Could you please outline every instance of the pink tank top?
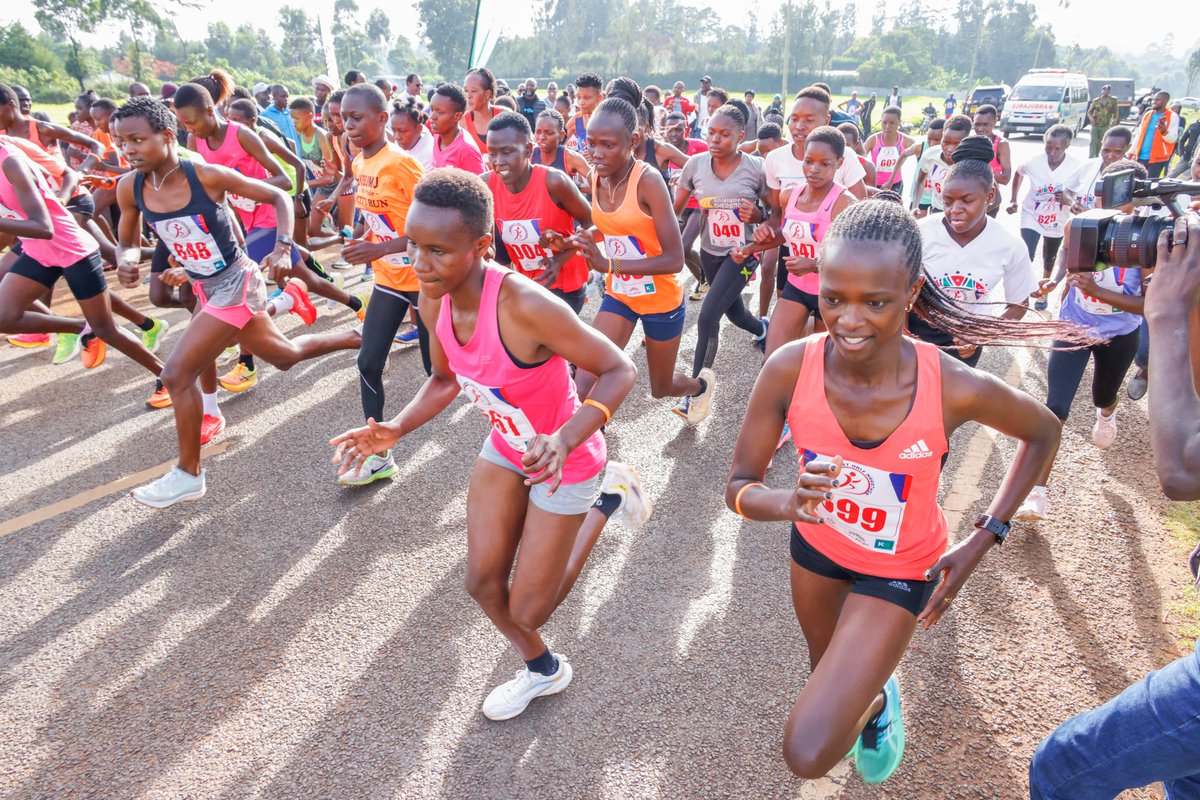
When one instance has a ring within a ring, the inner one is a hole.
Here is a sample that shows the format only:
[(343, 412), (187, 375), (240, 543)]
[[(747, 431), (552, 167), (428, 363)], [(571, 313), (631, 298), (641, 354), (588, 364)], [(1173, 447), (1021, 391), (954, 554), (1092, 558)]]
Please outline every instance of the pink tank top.
[[(43, 169), (18, 150), (0, 143), (0, 169), (9, 158), (21, 159), (34, 177), (36, 189), (48, 209), (53, 226), (53, 235), (50, 240), (20, 238), (23, 252), (46, 267), (68, 267), (97, 251), (99, 246), (95, 239), (79, 226), (54, 193)], [(7, 219), (28, 219), (11, 184), (0, 170), (0, 217)]]
[(990, 162), (990, 166), (995, 176), (1002, 175), (1003, 167), (998, 157), (998, 144), (1001, 137), (997, 134), (993, 134), (992, 139), (992, 143), (995, 153), (993, 160)]
[(813, 547), (845, 569), (877, 577), (906, 580), (924, 580), (924, 572), (946, 551), (949, 528), (936, 498), (944, 457), (948, 450), (943, 421), (940, 350), (932, 345), (905, 338), (917, 354), (917, 383), (912, 407), (903, 422), (879, 446), (862, 449), (848, 440), (826, 399), (824, 372), (828, 334), (819, 334), (806, 339), (803, 362), (787, 416), (800, 456), (801, 472), (808, 461), (843, 456), (844, 465), (831, 499), (818, 506), (816, 514), (824, 524), (795, 523), (798, 530)]
[[(225, 137), (220, 147), (214, 150), (209, 146), (204, 138), (196, 137), (197, 149), (206, 161), (228, 167), (247, 177), (265, 181), (271, 177), (270, 172), (255, 158), (246, 151), (239, 141), (239, 130), (244, 127), (234, 122), (228, 122)], [(261, 204), (253, 200), (230, 193), (227, 198), (237, 214), (246, 232), (261, 228), (276, 228), (276, 220), (273, 207), (268, 204)]]
[[(504, 279), (528, 280), (497, 264), (484, 261), (485, 276), (475, 331), (466, 345), (459, 344), (453, 328), (451, 300), (449, 294), (443, 296), (435, 332), (446, 354), (449, 364), (465, 394), (492, 424), (491, 444), (511, 463), (519, 469), (528, 441), (536, 434), (554, 434), (581, 406), (566, 360), (556, 354), (537, 366), (516, 363), (502, 341), (497, 317), (497, 300)], [(604, 436), (598, 431), (568, 455), (563, 472), (563, 484), (579, 483), (595, 477), (604, 469), (607, 455)]]
[(883, 187), (891, 178), (899, 161), (904, 140), (901, 135), (897, 133), (897, 144), (893, 146), (884, 146), (883, 137), (881, 133), (877, 138), (870, 154), (870, 159), (876, 168), (876, 187)]
[[(796, 186), (792, 191), (785, 212), (781, 231), (791, 249), (791, 255), (815, 259), (820, 245), (828, 228), (832, 221), (832, 210), (838, 199), (846, 189), (835, 182), (817, 212), (807, 212), (799, 210), (796, 205), (802, 190), (802, 186)], [(798, 276), (788, 273), (787, 281), (800, 290), (813, 295), (819, 293), (819, 275), (815, 272)]]

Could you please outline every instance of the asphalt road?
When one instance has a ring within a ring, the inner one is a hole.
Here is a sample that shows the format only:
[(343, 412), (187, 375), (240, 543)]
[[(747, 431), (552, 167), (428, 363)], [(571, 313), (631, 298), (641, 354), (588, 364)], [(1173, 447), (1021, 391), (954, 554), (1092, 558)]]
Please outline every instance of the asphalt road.
[[(1186, 568), (1164, 525), (1165, 508), (1150, 467), (1145, 401), (1124, 404), (1117, 447), (1101, 453), (1090, 442), (1090, 394), (1080, 391), (1051, 485), (1051, 521), (1018, 526), (1007, 545), (987, 557), (941, 625), (917, 636), (900, 669), (909, 749), (897, 774), (884, 787), (867, 787), (842, 763), (826, 780), (803, 782), (789, 775), (779, 752), (784, 721), (809, 672), (805, 647), (789, 603), (787, 526), (745, 522), (724, 508), (721, 490), (758, 357), (744, 334), (725, 328), (713, 415), (698, 429), (687, 428), (640, 382), (610, 429), (610, 451), (638, 468), (658, 507), (637, 534), (610, 525), (575, 591), (544, 629), (551, 646), (569, 655), (576, 670), (573, 686), (506, 723), (489, 723), (478, 710), (486, 693), (522, 665), (463, 590), (466, 480), (486, 429), (480, 416), (461, 403), (399, 445), (396, 480), (357, 491), (337, 486), (326, 439), (361, 420), (353, 354), (335, 354), (280, 374), (267, 366), (257, 389), (222, 401), (230, 426), (209, 460), (208, 496), (201, 502), (154, 512), (128, 498), (129, 476), (172, 462), (175, 446), (171, 413), (142, 406), (152, 386), (145, 373), (115, 352), (99, 370), (50, 365), (50, 352), (0, 347), (0, 735), (0, 793), (7, 797), (791, 797), (1022, 797), (1030, 757), (1038, 741), (1066, 717), (1101, 702), (1180, 652), (1169, 609), (1185, 590)], [(1015, 448), (970, 425), (954, 436), (942, 489), (955, 531), (963, 533), (992, 495)], [(991, 350), (981, 366), (1044, 398), (1045, 352)], [(391, 412), (415, 392), (422, 376), (416, 351), (396, 349), (386, 378)], [(354, 320), (343, 310), (321, 313), (316, 330), (342, 330)], [(768, 480), (794, 481), (795, 461), (779, 458)], [(696, 305), (692, 303), (680, 361), (691, 363)], [(1037, 151), (1031, 140), (1015, 144), (1018, 160)], [(149, 308), (141, 289), (121, 293)], [(628, 349), (641, 366), (645, 358), (635, 339)], [(187, 321), (177, 310), (165, 315), (178, 328)]]

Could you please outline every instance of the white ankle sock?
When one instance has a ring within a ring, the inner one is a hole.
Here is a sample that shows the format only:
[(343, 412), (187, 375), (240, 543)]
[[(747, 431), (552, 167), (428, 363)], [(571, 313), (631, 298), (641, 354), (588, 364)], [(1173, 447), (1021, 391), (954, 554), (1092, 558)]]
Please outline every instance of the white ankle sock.
[(218, 396), (216, 392), (210, 394), (202, 392), (203, 414), (215, 416), (220, 416), (220, 410), (218, 404)]
[(274, 315), (277, 316), (290, 312), (294, 305), (294, 299), (292, 295), (287, 293), (281, 293), (270, 300), (270, 306), (274, 311)]

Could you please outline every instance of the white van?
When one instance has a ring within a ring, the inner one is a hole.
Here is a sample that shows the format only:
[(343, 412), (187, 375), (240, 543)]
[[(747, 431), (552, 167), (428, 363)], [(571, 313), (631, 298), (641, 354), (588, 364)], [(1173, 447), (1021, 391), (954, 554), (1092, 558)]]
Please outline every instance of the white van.
[(1060, 123), (1068, 126), (1076, 133), (1086, 125), (1086, 113), (1090, 98), (1087, 78), (1084, 74), (1060, 69), (1033, 69), (1021, 78), (1013, 89), (1001, 114), (1000, 128), (1006, 136), (1014, 133), (1043, 134), (1051, 127)]

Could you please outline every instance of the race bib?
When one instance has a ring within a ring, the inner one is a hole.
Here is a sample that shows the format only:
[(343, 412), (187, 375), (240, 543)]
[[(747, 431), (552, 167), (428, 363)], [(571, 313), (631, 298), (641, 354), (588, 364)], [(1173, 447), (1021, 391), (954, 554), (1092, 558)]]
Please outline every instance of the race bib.
[(878, 153), (878, 160), (876, 163), (877, 172), (886, 173), (890, 175), (895, 169), (899, 161), (900, 155), (900, 151), (899, 147), (881, 147)]
[[(897, 553), (899, 536), (912, 479), (910, 475), (892, 473), (846, 460), (835, 487), (831, 491), (833, 497), (817, 507), (815, 515), (827, 526), (862, 548), (876, 553), (893, 554)], [(815, 459), (828, 460), (828, 456), (821, 456), (809, 450), (803, 450), (803, 464)]]
[[(1075, 289), (1075, 300), (1082, 310), (1090, 314), (1101, 315), (1120, 313), (1120, 310), (1096, 298), (1085, 295), (1082, 291)], [(1124, 278), (1124, 268), (1114, 267), (1094, 273), (1094, 280), (1098, 286), (1117, 292), (1121, 292)]]
[(791, 250), (793, 256), (812, 259), (816, 259), (818, 243), (815, 237), (815, 223), (796, 219), (785, 219), (782, 229), (783, 234)]
[[(377, 242), (387, 242), (397, 240), (400, 236), (385, 216), (370, 212), (362, 211), (362, 213), (368, 230), (372, 233)], [(403, 267), (411, 267), (412, 262), (406, 252), (393, 253), (383, 256), (380, 260), (389, 265)]]
[[(655, 294), (656, 288), (653, 276), (633, 275), (623, 272), (612, 275), (612, 293), (633, 297), (638, 297)], [(604, 236), (605, 249), (609, 257), (624, 262), (646, 259), (644, 248), (636, 237), (628, 236)]]
[(526, 451), (528, 442), (536, 433), (527, 417), (521, 409), (506, 400), (501, 389), (489, 387), (459, 375), (457, 379), (464, 394), (485, 416), (493, 428), (511, 448), (522, 453)]
[(545, 268), (541, 260), (550, 255), (539, 243), (541, 233), (539, 222), (535, 220), (514, 220), (510, 221), (501, 221), (501, 237), (516, 266), (523, 272), (528, 273), (542, 272)]
[(201, 276), (210, 276), (224, 269), (226, 265), (218, 244), (208, 229), (201, 215), (187, 215), (159, 221), (152, 223), (156, 233), (182, 267), (191, 274)]
[(1059, 219), (1062, 206), (1055, 200), (1042, 201), (1037, 203), (1034, 210), (1037, 225), (1044, 230), (1050, 231), (1057, 230), (1061, 227)]
[(722, 248), (734, 248), (744, 246), (746, 239), (746, 227), (738, 218), (735, 211), (722, 209), (712, 209), (707, 212), (707, 220), (710, 243), (715, 247)]

